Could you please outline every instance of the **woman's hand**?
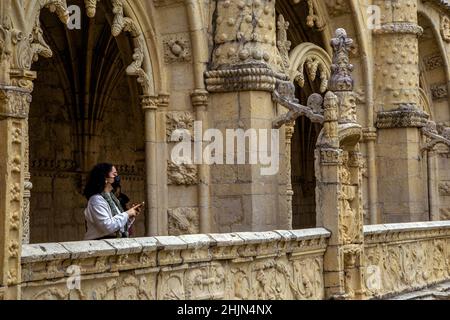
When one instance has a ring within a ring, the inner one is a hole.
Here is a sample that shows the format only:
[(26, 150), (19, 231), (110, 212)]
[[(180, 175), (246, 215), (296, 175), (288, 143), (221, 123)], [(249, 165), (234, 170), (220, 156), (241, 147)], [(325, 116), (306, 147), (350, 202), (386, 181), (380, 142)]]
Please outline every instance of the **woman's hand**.
[(140, 203), (142, 204), (133, 205), (127, 212), (129, 217), (129, 219), (134, 218), (140, 214), (142, 207), (144, 203)]

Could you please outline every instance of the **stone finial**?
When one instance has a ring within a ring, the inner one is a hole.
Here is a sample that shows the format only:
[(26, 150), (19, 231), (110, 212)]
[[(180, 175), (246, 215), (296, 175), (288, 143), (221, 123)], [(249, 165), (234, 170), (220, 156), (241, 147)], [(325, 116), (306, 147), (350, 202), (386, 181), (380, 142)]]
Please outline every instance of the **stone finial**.
[(353, 66), (354, 65), (350, 64), (349, 55), (353, 41), (352, 39), (348, 37), (346, 32), (343, 28), (338, 28), (335, 33), (335, 37), (331, 40), (331, 44), (333, 48), (333, 57), (331, 69), (332, 73), (329, 85), (329, 89), (334, 92), (343, 91), (352, 91), (354, 82), (351, 74), (353, 70)]

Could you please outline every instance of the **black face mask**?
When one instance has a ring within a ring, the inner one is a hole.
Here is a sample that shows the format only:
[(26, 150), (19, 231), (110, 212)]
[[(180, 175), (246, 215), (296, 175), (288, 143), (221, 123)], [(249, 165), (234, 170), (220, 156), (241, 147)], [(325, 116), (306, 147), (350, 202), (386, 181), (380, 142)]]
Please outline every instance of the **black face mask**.
[(113, 189), (117, 189), (120, 185), (121, 180), (120, 176), (116, 176), (115, 178), (114, 176), (114, 182), (112, 184)]

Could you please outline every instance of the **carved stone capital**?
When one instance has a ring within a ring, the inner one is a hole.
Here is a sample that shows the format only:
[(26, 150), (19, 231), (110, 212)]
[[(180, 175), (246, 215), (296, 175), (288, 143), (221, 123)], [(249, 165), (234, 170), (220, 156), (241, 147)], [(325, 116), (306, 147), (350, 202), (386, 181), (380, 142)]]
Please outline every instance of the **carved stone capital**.
[(158, 98), (157, 96), (153, 96), (143, 95), (145, 96), (141, 96), (141, 105), (144, 111), (145, 110), (156, 110), (158, 107)]
[(377, 119), (377, 128), (391, 128), (412, 127), (416, 127), (420, 128), (425, 126), (429, 117), (426, 113), (420, 110), (414, 105), (409, 105), (401, 105), (398, 109), (390, 111), (382, 111), (378, 112)]
[(320, 150), (320, 164), (325, 166), (334, 165), (338, 165), (342, 164), (342, 155), (343, 153), (341, 149), (329, 149), (323, 148), (321, 149)]
[(209, 94), (207, 91), (203, 90), (195, 90), (191, 95), (191, 97), (192, 105), (197, 108), (200, 107), (204, 107), (206, 108), (208, 106)]
[(19, 118), (24, 119), (28, 118), (29, 110), (30, 105), (32, 98), (30, 91), (26, 89), (22, 89), (17, 87), (7, 86), (0, 85), (0, 118)]
[(376, 128), (364, 128), (363, 131), (363, 140), (367, 142), (368, 141), (376, 141), (377, 137), (377, 132)]

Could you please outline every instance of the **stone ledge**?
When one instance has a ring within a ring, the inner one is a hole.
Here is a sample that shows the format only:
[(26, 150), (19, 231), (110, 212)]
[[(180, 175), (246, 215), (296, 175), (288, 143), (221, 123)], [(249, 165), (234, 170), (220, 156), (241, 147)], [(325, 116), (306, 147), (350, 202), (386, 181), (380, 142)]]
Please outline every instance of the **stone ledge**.
[(364, 226), (364, 235), (366, 244), (384, 242), (391, 242), (417, 239), (432, 239), (438, 236), (450, 236), (450, 221), (432, 221), (430, 222), (421, 222), (401, 223), (391, 224), (369, 225)]
[(62, 246), (70, 252), (71, 259), (89, 258), (96, 257), (108, 256), (116, 254), (116, 249), (110, 245), (106, 242), (102, 240), (103, 241), (89, 241), (71, 242), (61, 243)]
[(27, 263), (65, 259), (69, 259), (71, 255), (70, 251), (69, 251), (59, 243), (49, 243), (45, 244), (38, 244), (24, 245), (22, 249), (22, 254), (21, 256), (22, 264)]
[(224, 234), (206, 234), (175, 236), (159, 236), (155, 237), (72, 242), (24, 245), (22, 257), (22, 271), (24, 282), (56, 279), (67, 276), (66, 268), (72, 264), (79, 265), (83, 275), (90, 274), (144, 269), (149, 267), (158, 270), (162, 267), (175, 267), (181, 264), (190, 263), (197, 263), (244, 258), (248, 259), (273, 257), (282, 254), (290, 254), (294, 253), (298, 256), (306, 255), (310, 252), (318, 253), (324, 251), (327, 245), (326, 240), (331, 234), (326, 229), (320, 228), (300, 230), (282, 230), (262, 232), (243, 232)]
[(450, 282), (446, 282), (442, 283), (436, 285), (430, 286), (424, 289), (417, 291), (404, 293), (390, 297), (389, 300), (450, 300)]

